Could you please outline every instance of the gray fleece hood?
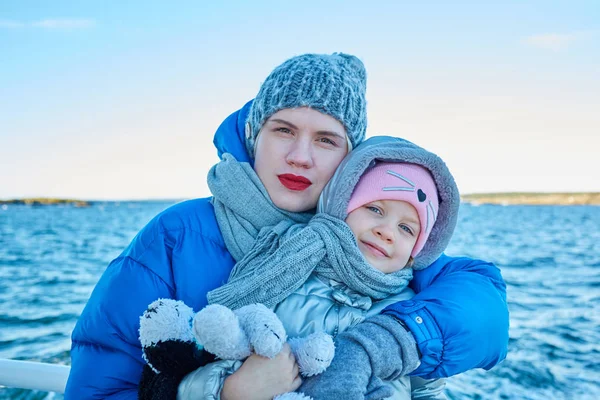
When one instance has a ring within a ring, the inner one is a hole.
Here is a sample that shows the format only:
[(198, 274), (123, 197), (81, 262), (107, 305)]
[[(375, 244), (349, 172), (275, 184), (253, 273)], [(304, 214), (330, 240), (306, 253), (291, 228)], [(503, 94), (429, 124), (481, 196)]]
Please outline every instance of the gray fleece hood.
[(355, 148), (342, 162), (329, 182), (325, 187), (319, 199), (317, 211), (326, 213), (340, 219), (345, 220), (347, 216), (347, 209), (353, 191), (363, 174), (379, 161), (386, 162), (401, 162), (417, 164), (422, 166), (429, 170), (433, 177), (438, 191), (439, 203), (439, 209), (436, 221), (424, 247), (414, 260), (413, 269), (417, 270), (424, 269), (435, 261), (443, 252), (451, 239), (457, 220), (460, 201), (459, 191), (452, 175), (446, 165), (440, 157), (406, 140), (398, 138), (385, 136), (377, 136), (368, 139)]

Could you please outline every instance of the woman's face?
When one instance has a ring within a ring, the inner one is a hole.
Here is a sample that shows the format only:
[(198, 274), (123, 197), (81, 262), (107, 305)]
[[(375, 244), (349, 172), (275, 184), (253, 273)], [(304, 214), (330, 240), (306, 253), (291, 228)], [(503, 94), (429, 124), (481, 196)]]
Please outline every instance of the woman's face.
[(348, 148), (345, 128), (339, 121), (330, 116), (306, 107), (281, 110), (271, 116), (265, 123), (259, 133), (255, 155), (255, 171), (261, 180), (274, 204), (281, 209), (293, 212), (302, 212), (315, 208), (320, 194), (347, 153)]

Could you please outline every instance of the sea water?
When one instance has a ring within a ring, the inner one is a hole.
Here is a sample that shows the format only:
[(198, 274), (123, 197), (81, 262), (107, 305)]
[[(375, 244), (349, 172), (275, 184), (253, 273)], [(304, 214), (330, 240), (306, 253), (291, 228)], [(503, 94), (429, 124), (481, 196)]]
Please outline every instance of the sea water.
[[(449, 255), (466, 255), (495, 263), (501, 270), (506, 282), (510, 322), (509, 352), (506, 360), (489, 371), (475, 370), (447, 379), (447, 396), (453, 399), (600, 399), (600, 206), (476, 206), (462, 204), (456, 233), (447, 251)], [(0, 208), (0, 358), (8, 358), (69, 364), (70, 334), (95, 284), (110, 261), (119, 255), (139, 230), (154, 216), (174, 202), (108, 202), (95, 204), (85, 209), (68, 206), (6, 206)], [(0, 387), (0, 399), (62, 399), (62, 395)]]

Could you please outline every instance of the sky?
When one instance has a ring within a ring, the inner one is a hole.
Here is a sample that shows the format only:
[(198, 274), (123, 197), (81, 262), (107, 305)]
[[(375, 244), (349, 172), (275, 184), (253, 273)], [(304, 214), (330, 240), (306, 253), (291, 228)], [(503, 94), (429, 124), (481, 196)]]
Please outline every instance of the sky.
[(5, 0), (0, 3), (0, 199), (40, 196), (106, 200), (145, 199), (179, 199), (209, 196), (205, 178), (210, 167), (219, 160), (211, 139), (220, 122), (255, 96), (270, 70), (297, 54), (344, 52), (354, 54), (364, 62), (368, 75), (368, 136), (388, 135), (406, 138), (440, 155), (452, 170), (462, 193), (600, 191), (600, 1), (379, 1), (368, 4), (364, 1), (176, 1), (47, 1)]

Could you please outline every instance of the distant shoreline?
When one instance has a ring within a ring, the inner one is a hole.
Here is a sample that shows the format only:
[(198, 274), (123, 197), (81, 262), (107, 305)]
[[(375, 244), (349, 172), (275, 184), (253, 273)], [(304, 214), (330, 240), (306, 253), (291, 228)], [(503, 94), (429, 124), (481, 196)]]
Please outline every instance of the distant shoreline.
[(462, 201), (468, 203), (476, 205), (486, 204), (499, 205), (600, 205), (600, 192), (578, 192), (576, 193), (497, 193), (469, 194), (461, 196)]
[(24, 198), (22, 199), (0, 200), (0, 205), (17, 205), (40, 206), (47, 206), (66, 205), (70, 205), (76, 207), (89, 207), (94, 203), (90, 201), (71, 199), (44, 198)]
[[(521, 193), (494, 193), (466, 194), (461, 196), (461, 200), (466, 203), (476, 205), (488, 204), (495, 205), (600, 205), (600, 192), (555, 193)], [(67, 205), (77, 207), (89, 207), (97, 203), (109, 203), (128, 202), (129, 200), (121, 200), (109, 201), (105, 200), (97, 201), (80, 200), (76, 199), (44, 198), (22, 198), (20, 199), (0, 200), (0, 205), (13, 205), (46, 206)], [(156, 201), (158, 200), (130, 200), (132, 201)], [(181, 201), (181, 199), (172, 201)]]

